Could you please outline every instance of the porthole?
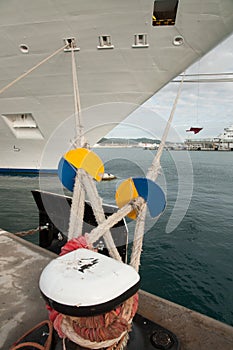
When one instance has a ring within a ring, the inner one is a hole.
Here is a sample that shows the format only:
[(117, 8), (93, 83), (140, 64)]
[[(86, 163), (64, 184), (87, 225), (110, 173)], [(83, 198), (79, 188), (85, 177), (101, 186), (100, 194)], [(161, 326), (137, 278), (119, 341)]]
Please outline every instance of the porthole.
[(24, 53), (28, 53), (29, 51), (29, 47), (27, 45), (23, 44), (22, 43), (19, 47), (21, 52)]
[(177, 36), (175, 37), (174, 37), (173, 41), (173, 45), (177, 46), (181, 46), (184, 42), (184, 38), (181, 36)]

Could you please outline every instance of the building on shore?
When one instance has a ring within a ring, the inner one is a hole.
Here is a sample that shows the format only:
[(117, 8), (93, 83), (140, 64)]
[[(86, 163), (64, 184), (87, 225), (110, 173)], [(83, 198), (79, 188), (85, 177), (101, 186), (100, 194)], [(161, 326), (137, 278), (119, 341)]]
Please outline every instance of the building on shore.
[(203, 150), (209, 150), (213, 151), (214, 150), (218, 150), (218, 143), (214, 141), (214, 139), (204, 139), (197, 138), (199, 139), (186, 139), (185, 142), (186, 147), (187, 145), (187, 150), (194, 150), (198, 151)]
[(185, 140), (185, 144), (188, 150), (199, 150), (220, 151), (233, 151), (233, 125), (229, 126), (231, 127), (224, 128), (224, 132), (217, 137), (213, 138), (193, 139), (187, 139)]

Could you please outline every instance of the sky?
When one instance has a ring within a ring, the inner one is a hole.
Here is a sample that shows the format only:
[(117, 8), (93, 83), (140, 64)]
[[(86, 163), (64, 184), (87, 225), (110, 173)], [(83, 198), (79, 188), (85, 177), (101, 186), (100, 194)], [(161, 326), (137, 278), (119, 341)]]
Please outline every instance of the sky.
[[(188, 138), (209, 138), (216, 137), (223, 132), (223, 129), (233, 124), (233, 82), (219, 82), (215, 83), (184, 83), (182, 89), (168, 138), (169, 141), (178, 142), (182, 142)], [(152, 97), (143, 105), (109, 133), (106, 137), (115, 137), (130, 138), (147, 137), (160, 139), (173, 105), (179, 85), (180, 84), (171, 82)], [(233, 35), (232, 35), (196, 63), (186, 70), (186, 74), (217, 73), (233, 73)], [(185, 131), (191, 127), (201, 127), (204, 129), (196, 135)]]

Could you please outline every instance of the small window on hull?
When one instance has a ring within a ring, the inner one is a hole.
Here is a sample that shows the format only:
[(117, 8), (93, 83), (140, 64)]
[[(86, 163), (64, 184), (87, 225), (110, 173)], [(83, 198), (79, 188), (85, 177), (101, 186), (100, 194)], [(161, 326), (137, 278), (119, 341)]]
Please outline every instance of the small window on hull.
[(154, 3), (154, 9), (152, 19), (152, 25), (155, 26), (168, 26), (175, 25), (175, 22), (178, 5), (179, 0), (156, 0)]

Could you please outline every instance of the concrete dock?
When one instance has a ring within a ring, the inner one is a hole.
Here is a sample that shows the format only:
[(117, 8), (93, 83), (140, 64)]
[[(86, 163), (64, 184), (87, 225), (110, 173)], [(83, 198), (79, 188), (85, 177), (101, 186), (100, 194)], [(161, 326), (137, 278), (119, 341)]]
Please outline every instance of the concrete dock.
[[(39, 277), (43, 269), (56, 255), (1, 229), (0, 230), (1, 279), (0, 280), (1, 292), (0, 305), (1, 303), (0, 316), (0, 350), (7, 350), (21, 336), (27, 331), (41, 321), (48, 318), (47, 312), (45, 308), (45, 304), (40, 294), (38, 286)], [(173, 332), (179, 340), (181, 345), (181, 350), (233, 350), (233, 328), (227, 325), (171, 302), (142, 291), (140, 291), (139, 298), (139, 308), (138, 312), (143, 316), (157, 323)]]
[(1, 293), (0, 301), (1, 305), (0, 310), (0, 350), (8, 350), (13, 343), (28, 330), (41, 321), (48, 318), (47, 310), (45, 308), (45, 304), (40, 294), (38, 286), (39, 277), (42, 270), (55, 255), (29, 242), (10, 233), (0, 230), (0, 255), (1, 265), (0, 269), (1, 273), (0, 283)]

